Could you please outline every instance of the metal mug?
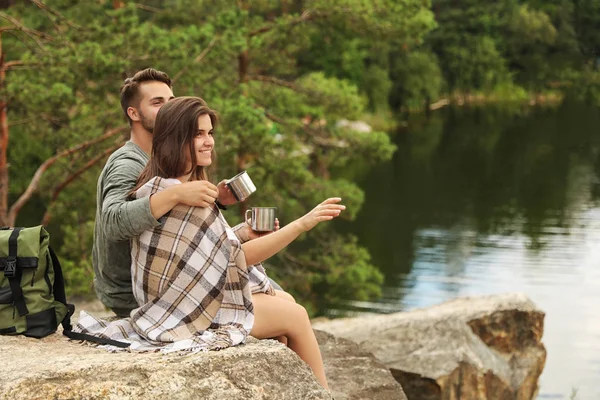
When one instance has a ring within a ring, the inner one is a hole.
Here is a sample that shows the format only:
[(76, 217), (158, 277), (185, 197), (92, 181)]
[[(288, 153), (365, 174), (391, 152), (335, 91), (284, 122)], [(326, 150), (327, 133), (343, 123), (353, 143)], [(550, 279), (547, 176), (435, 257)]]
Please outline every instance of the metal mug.
[[(275, 227), (276, 212), (277, 208), (275, 207), (253, 207), (250, 209), (246, 210), (245, 217), (246, 221), (250, 226), (253, 231), (264, 232), (269, 231), (273, 231)], [(249, 211), (251, 214), (250, 218), (248, 215)]]
[(242, 171), (226, 182), (227, 185), (232, 192), (237, 201), (243, 201), (256, 191), (256, 187), (250, 178), (246, 171)]

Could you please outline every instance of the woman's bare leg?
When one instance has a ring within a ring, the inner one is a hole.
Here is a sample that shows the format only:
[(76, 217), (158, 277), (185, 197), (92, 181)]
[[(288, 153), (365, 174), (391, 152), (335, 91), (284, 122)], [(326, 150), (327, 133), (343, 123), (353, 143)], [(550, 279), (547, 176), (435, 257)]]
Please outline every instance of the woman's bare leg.
[(274, 290), (275, 294), (276, 297), (280, 298), (296, 303), (296, 301), (294, 297), (288, 293), (284, 291), (278, 290)]
[(288, 340), (286, 336), (278, 336), (273, 338), (274, 339), (278, 341), (286, 346), (288, 346)]
[[(274, 290), (276, 297), (296, 303), (296, 302), (293, 296), (292, 297), (289, 293), (279, 290)], [(286, 336), (279, 336), (274, 339), (276, 339), (283, 344), (287, 346), (288, 344), (288, 340)]]
[(317, 341), (311, 326), (307, 312), (303, 307), (293, 302), (278, 297), (258, 293), (252, 295), (255, 317), (254, 325), (250, 334), (258, 339), (282, 336), (287, 337), (289, 347), (301, 357), (311, 368), (317, 379), (324, 388), (328, 389), (321, 355)]

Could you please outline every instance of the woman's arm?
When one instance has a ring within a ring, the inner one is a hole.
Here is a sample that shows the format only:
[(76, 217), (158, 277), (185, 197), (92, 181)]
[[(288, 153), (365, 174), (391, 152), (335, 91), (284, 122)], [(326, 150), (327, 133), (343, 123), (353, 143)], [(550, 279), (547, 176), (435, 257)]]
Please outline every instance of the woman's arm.
[(244, 251), (247, 265), (252, 265), (264, 261), (284, 248), (299, 236), (304, 231), (300, 225), (298, 220), (296, 220), (277, 231), (265, 236), (257, 238), (242, 244), (242, 248)]
[(242, 248), (245, 254), (247, 264), (252, 265), (264, 261), (286, 247), (302, 233), (314, 228), (320, 222), (331, 220), (340, 215), (341, 211), (345, 209), (345, 206), (338, 204), (342, 198), (329, 198), (317, 206), (307, 214), (282, 228), (277, 231), (242, 244)]

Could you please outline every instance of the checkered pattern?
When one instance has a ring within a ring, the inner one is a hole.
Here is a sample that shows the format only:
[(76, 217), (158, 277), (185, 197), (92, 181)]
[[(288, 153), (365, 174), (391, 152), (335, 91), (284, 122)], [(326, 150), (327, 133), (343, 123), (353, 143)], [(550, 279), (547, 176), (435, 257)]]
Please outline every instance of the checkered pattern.
[[(251, 293), (274, 293), (262, 265), (246, 266), (245, 258), (240, 241), (227, 223), (217, 207), (201, 208), (179, 205), (160, 219), (161, 224), (153, 230), (146, 231), (132, 241), (132, 271), (133, 293), (140, 307), (133, 311), (130, 318), (110, 322), (102, 321), (82, 311), (75, 331), (131, 343), (130, 350), (193, 351), (219, 349), (243, 343), (253, 326), (254, 318)], [(137, 198), (148, 196), (180, 182), (173, 179), (164, 179), (156, 177), (137, 191)], [(118, 350), (108, 345), (110, 350)]]

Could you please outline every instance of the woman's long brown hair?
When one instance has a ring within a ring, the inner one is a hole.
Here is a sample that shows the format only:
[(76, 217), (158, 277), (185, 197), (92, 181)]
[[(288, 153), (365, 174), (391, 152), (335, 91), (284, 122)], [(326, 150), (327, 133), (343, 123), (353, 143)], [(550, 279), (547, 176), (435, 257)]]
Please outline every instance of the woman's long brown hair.
[[(209, 108), (203, 99), (196, 97), (179, 97), (168, 102), (161, 107), (156, 117), (152, 143), (152, 150), (150, 160), (140, 175), (135, 188), (130, 195), (134, 194), (138, 189), (154, 177), (175, 178), (192, 173), (191, 179), (200, 180), (208, 180), (208, 174), (205, 167), (197, 166), (197, 156), (193, 140), (198, 131), (198, 118), (202, 115), (209, 115), (214, 129), (217, 122), (217, 115), (215, 111)], [(191, 164), (188, 168), (188, 159), (185, 155), (187, 151), (190, 156)], [(214, 148), (212, 156), (214, 161)]]

